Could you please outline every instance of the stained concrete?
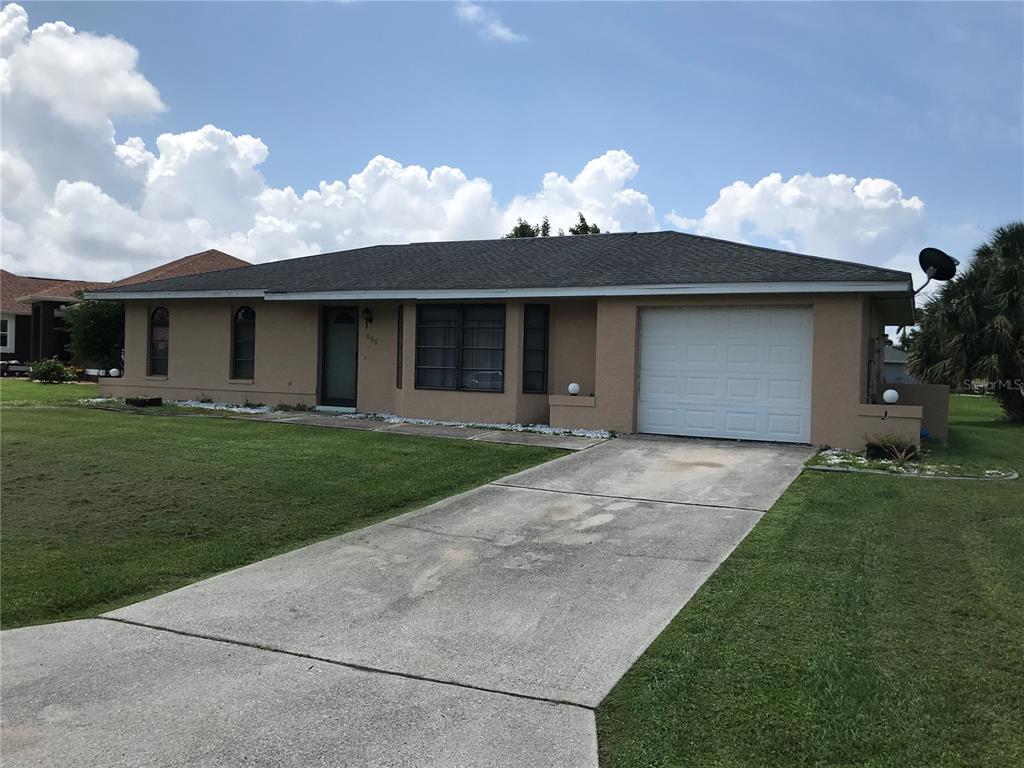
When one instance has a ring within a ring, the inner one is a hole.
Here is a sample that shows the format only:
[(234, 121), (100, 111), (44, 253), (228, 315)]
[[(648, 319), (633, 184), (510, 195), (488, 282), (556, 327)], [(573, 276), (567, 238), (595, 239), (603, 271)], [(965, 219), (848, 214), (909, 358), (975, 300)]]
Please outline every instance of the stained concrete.
[(767, 510), (802, 470), (803, 462), (816, 451), (812, 447), (799, 445), (663, 438), (629, 437), (608, 441), (590, 449), (569, 467), (559, 462), (551, 462), (502, 480), (504, 484), (569, 492), (599, 494), (673, 502)]
[(335, 660), (595, 707), (624, 671), (761, 516), (756, 512), (699, 508), (488, 486), (391, 522), (286, 554), (108, 614), (140, 623), (261, 644)]
[(178, 767), (239, 765), (308, 768), (316, 766), (479, 768), (533, 766), (589, 768), (597, 764), (591, 711), (344, 668), (337, 665), (100, 620), (85, 620), (3, 632), (3, 763), (6, 768), (92, 768), (109, 765)]

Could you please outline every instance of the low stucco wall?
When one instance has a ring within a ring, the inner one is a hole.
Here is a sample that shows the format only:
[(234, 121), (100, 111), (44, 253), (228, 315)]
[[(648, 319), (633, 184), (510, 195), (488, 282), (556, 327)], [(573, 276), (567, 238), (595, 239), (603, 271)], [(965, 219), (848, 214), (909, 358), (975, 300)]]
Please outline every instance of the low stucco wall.
[(928, 433), (930, 437), (940, 441), (945, 445), (948, 435), (949, 403), (949, 387), (945, 385), (938, 385), (911, 383), (899, 383), (889, 385), (899, 393), (899, 405), (920, 406), (922, 410), (922, 421), (921, 425)]

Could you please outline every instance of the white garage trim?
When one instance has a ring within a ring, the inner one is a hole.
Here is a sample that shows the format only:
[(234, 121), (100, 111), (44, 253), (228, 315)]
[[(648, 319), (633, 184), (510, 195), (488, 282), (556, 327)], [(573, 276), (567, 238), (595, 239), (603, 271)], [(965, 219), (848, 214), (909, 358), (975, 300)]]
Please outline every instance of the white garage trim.
[(649, 433), (789, 442), (810, 442), (813, 315), (811, 307), (721, 307), (717, 308), (642, 308), (640, 318), (637, 431)]

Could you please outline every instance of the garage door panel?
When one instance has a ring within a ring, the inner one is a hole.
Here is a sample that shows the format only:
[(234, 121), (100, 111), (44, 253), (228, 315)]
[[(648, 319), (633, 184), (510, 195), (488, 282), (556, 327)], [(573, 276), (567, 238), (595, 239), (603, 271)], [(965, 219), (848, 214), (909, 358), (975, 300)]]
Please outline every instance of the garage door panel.
[(681, 394), (684, 400), (692, 398), (705, 398), (710, 397), (715, 399), (718, 395), (718, 379), (714, 377), (685, 377), (684, 384)]
[(720, 350), (716, 346), (708, 344), (691, 343), (687, 344), (684, 341), (685, 351), (684, 360), (689, 363), (709, 363), (714, 364), (718, 362)]
[(812, 314), (809, 308), (704, 308), (696, 309), (648, 309), (641, 313), (640, 350), (640, 380), (637, 418), (639, 431), (686, 435), (804, 442), (809, 441)]
[(779, 344), (769, 344), (768, 361), (770, 365), (791, 365), (803, 367), (807, 365), (806, 350), (802, 345), (789, 344), (785, 345)]
[(714, 430), (716, 425), (717, 417), (717, 412), (712, 410), (700, 410), (689, 408), (684, 409), (684, 422), (689, 428), (704, 430)]
[(756, 379), (743, 379), (730, 377), (726, 379), (725, 395), (727, 399), (757, 400), (760, 396), (761, 382)]
[(728, 345), (726, 359), (729, 364), (740, 364), (759, 365), (759, 346), (752, 344), (737, 344), (733, 343)]
[(794, 440), (799, 440), (804, 430), (804, 418), (802, 414), (768, 414), (767, 419), (767, 429), (773, 433), (791, 435)]
[(767, 382), (767, 399), (769, 403), (783, 403), (787, 402), (799, 404), (808, 399), (805, 382), (798, 380), (773, 379)]

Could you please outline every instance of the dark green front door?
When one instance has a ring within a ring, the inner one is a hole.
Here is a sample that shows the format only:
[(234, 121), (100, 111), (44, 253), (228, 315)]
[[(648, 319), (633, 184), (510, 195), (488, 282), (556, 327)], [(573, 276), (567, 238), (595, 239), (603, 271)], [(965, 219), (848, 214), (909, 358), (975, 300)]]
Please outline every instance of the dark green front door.
[(325, 405), (345, 407), (356, 407), (356, 397), (358, 336), (358, 307), (330, 307), (323, 310), (321, 381), (320, 403)]

